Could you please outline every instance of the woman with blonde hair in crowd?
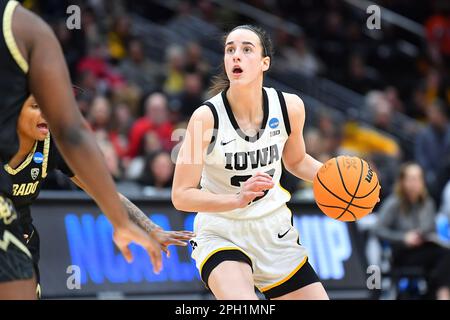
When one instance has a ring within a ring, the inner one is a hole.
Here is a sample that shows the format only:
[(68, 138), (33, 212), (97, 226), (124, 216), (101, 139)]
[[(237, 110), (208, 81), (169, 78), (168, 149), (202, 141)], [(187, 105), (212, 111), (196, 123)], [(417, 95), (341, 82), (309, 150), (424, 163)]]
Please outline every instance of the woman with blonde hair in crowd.
[(435, 204), (429, 195), (425, 185), (423, 169), (416, 163), (408, 162), (401, 166), (394, 191), (382, 204), (379, 211), (379, 218), (376, 230), (379, 237), (388, 241), (392, 247), (393, 267), (406, 266), (419, 266), (425, 269), (429, 292), (435, 295), (437, 299), (450, 300), (450, 250), (440, 245), (437, 239), (435, 222), (436, 214)]

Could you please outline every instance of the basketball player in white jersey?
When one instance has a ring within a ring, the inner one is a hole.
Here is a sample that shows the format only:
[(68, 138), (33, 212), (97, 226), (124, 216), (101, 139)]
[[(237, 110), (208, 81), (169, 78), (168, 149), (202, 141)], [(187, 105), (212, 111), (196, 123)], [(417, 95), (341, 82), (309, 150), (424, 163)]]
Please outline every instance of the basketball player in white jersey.
[(312, 181), (322, 164), (306, 153), (302, 132), (305, 119), (304, 103), (298, 96), (263, 87), (263, 75), (270, 67), (272, 52), (271, 40), (264, 31), (254, 26), (244, 25), (234, 28), (225, 39), (224, 64), (225, 73), (217, 78), (213, 89), (217, 94), (194, 112), (188, 125), (187, 133), (178, 156), (172, 192), (173, 205), (179, 210), (197, 213), (193, 227), (197, 236), (191, 242), (193, 249), (192, 256), (195, 260), (203, 281), (211, 290), (217, 299), (257, 299), (254, 286), (269, 299), (329, 299), (315, 272), (308, 262), (306, 249), (300, 244), (298, 232), (292, 225), (292, 214), (286, 205), (291, 195), (279, 185), (282, 168), (282, 159), (287, 170), (299, 178)]

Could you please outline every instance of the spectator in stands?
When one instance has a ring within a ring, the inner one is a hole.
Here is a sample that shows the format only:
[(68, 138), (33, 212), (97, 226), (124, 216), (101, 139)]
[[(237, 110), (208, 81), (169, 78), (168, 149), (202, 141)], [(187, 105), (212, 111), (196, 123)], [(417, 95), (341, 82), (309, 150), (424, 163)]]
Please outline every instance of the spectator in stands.
[(427, 112), (428, 125), (419, 133), (416, 140), (415, 153), (415, 159), (422, 167), (424, 169), (427, 185), (431, 192), (432, 196), (437, 200), (441, 191), (442, 190), (437, 190), (437, 186), (436, 184), (439, 172), (443, 170), (442, 168), (444, 161), (450, 153), (450, 128), (449, 119), (444, 104), (440, 101), (436, 101), (428, 107)]
[(406, 115), (420, 121), (425, 122), (426, 118), (426, 112), (427, 104), (424, 84), (420, 83), (413, 89), (409, 101), (406, 105), (406, 109), (405, 111)]
[(398, 112), (404, 113), (405, 111), (404, 105), (401, 99), (400, 100), (398, 89), (394, 86), (389, 86), (384, 89), (384, 91), (385, 97), (387, 101), (392, 107), (392, 109)]
[(369, 120), (374, 127), (378, 129), (386, 132), (395, 136), (398, 141), (402, 146), (402, 151), (406, 154), (412, 153), (412, 148), (408, 145), (406, 143), (410, 144), (411, 140), (413, 140), (419, 128), (415, 123), (411, 123), (411, 121), (406, 121), (399, 111), (403, 109), (403, 105), (398, 96), (394, 87), (388, 88), (384, 91), (372, 90), (366, 96), (366, 109), (364, 113), (366, 120)]
[(190, 42), (186, 47), (186, 60), (184, 69), (186, 73), (190, 74), (191, 73), (196, 73), (200, 75), (204, 85), (208, 80), (211, 67), (210, 66), (202, 55), (202, 47), (196, 42)]
[(96, 76), (92, 70), (88, 69), (87, 69), (77, 73), (77, 82), (76, 80), (77, 85), (81, 87), (84, 91), (83, 98), (93, 99), (93, 98), (97, 92), (98, 80)]
[(80, 60), (77, 66), (77, 73), (91, 72), (95, 77), (97, 82), (96, 89), (101, 93), (105, 93), (112, 88), (124, 86), (125, 83), (123, 78), (114, 70), (109, 63), (109, 56), (108, 49), (103, 43), (97, 43), (88, 53), (88, 55)]
[(322, 60), (326, 62), (330, 72), (329, 76), (334, 79), (340, 79), (343, 71), (345, 72), (345, 67), (343, 68), (342, 66), (348, 58), (347, 50), (345, 47), (345, 39), (346, 37), (343, 16), (338, 12), (331, 10), (322, 15), (321, 13), (322, 21), (316, 21), (318, 29), (316, 35), (319, 40), (319, 53)]
[(103, 153), (106, 165), (114, 180), (116, 182), (120, 181), (123, 177), (123, 171), (120, 160), (116, 152), (114, 146), (110, 142), (104, 132), (96, 132), (96, 138), (101, 151)]
[(381, 154), (396, 159), (400, 158), (400, 148), (395, 139), (375, 129), (365, 125), (363, 125), (355, 121), (349, 121), (344, 126), (344, 135), (341, 147), (345, 152), (352, 153), (359, 156), (364, 157), (374, 154)]
[(73, 74), (75, 73), (78, 60), (82, 58), (87, 53), (86, 46), (86, 41), (83, 30), (80, 32), (73, 32), (67, 28), (66, 22), (65, 18), (61, 20), (59, 20), (54, 28), (55, 34), (63, 50), (64, 56), (69, 68), (69, 72)]
[(395, 116), (394, 110), (392, 105), (386, 96), (385, 92), (380, 92), (380, 94), (376, 95), (373, 103), (368, 106), (370, 115), (372, 119), (372, 124), (378, 129), (383, 130), (387, 132), (393, 132), (393, 120)]
[(85, 7), (87, 8), (82, 9), (81, 30), (84, 34), (85, 41), (86, 41), (85, 45), (87, 50), (88, 51), (92, 50), (98, 43), (104, 41), (103, 36), (100, 30), (99, 22), (101, 21), (97, 16), (94, 10), (90, 7)]
[(182, 47), (175, 45), (173, 45), (168, 48), (166, 55), (166, 63), (167, 63), (165, 79), (163, 87), (165, 92), (170, 95), (175, 95), (181, 93), (184, 87), (184, 70), (185, 64), (184, 55), (184, 51)]
[(428, 71), (424, 80), (425, 90), (425, 97), (427, 105), (429, 105), (433, 103), (439, 96), (440, 90), (442, 83), (442, 76), (440, 73), (437, 69), (432, 68)]
[(319, 130), (314, 128), (310, 128), (310, 129), (305, 130), (304, 136), (305, 146), (308, 151), (308, 155), (309, 154), (316, 159), (319, 158), (322, 153), (324, 153), (324, 145), (323, 138)]
[(294, 46), (287, 46), (282, 48), (281, 58), (283, 59), (283, 63), (279, 66), (284, 70), (298, 72), (302, 73), (306, 75), (318, 75), (322, 71), (324, 66), (320, 60), (316, 56), (308, 46), (304, 35), (300, 34), (290, 41)]
[(184, 85), (184, 89), (180, 95), (174, 99), (173, 99), (172, 103), (176, 108), (180, 115), (180, 121), (185, 121), (189, 119), (192, 114), (198, 106), (202, 105), (205, 100), (206, 100), (203, 94), (204, 90), (202, 79), (200, 74), (196, 73), (187, 73), (185, 77)]
[(128, 43), (132, 39), (131, 30), (131, 24), (130, 19), (127, 15), (123, 14), (118, 16), (114, 19), (111, 31), (108, 34), (108, 45), (109, 53), (113, 61), (114, 62), (118, 62), (126, 56)]
[(170, 151), (174, 144), (171, 140), (171, 137), (173, 129), (173, 125), (168, 119), (168, 104), (167, 97), (162, 93), (157, 92), (149, 95), (145, 101), (145, 115), (142, 117), (136, 120), (131, 129), (129, 137), (129, 144), (128, 155), (132, 158), (143, 153), (143, 137), (149, 132), (153, 132), (157, 135), (158, 139), (161, 143), (163, 150)]
[(450, 300), (450, 250), (439, 245), (437, 241), (435, 222), (436, 213), (433, 200), (428, 195), (421, 167), (415, 163), (405, 163), (400, 169), (394, 193), (381, 204), (378, 223), (375, 229), (380, 238), (388, 241), (392, 247), (393, 258), (392, 263), (393, 268), (401, 266), (419, 266), (424, 268), (428, 281), (429, 289), (437, 299)]
[(144, 186), (150, 186), (154, 187), (158, 189), (166, 188), (170, 188), (172, 184), (174, 169), (174, 165), (172, 161), (169, 153), (164, 151), (158, 151), (148, 155), (145, 159), (145, 164), (139, 183)]
[(318, 126), (323, 142), (323, 154), (318, 157), (322, 160), (319, 160), (323, 162), (331, 158), (339, 155), (343, 137), (343, 130), (341, 121), (332, 116), (330, 113), (325, 110), (321, 110), (319, 114), (318, 122)]
[(435, 13), (426, 20), (425, 24), (426, 34), (428, 45), (428, 52), (434, 64), (439, 67), (450, 68), (450, 31), (449, 33), (450, 25), (450, 4), (444, 0), (434, 1), (434, 7)]
[(134, 119), (131, 113), (130, 108), (129, 106), (124, 103), (121, 103), (117, 104), (113, 111), (114, 113), (114, 117), (116, 122), (117, 130), (118, 134), (128, 137), (128, 134), (134, 122)]
[(445, 186), (442, 193), (442, 197), (441, 206), (439, 212), (447, 216), (447, 218), (450, 222), (450, 179)]
[(354, 53), (349, 56), (348, 61), (347, 77), (343, 81), (344, 85), (356, 92), (362, 94), (366, 94), (369, 90), (376, 89), (379, 85), (379, 77), (378, 72), (374, 69), (369, 67), (366, 63), (361, 55), (357, 53)]
[[(435, 202), (444, 206), (444, 201), (445, 201), (444, 197), (450, 196), (450, 153), (449, 153), (442, 159), (440, 169), (437, 174), (436, 187), (436, 193), (437, 193)], [(449, 201), (447, 208), (450, 209), (450, 197), (446, 200)], [(443, 191), (446, 187), (448, 191)], [(449, 215), (450, 219), (450, 211), (447, 211)], [(450, 236), (450, 231), (449, 234)]]
[(144, 92), (151, 92), (157, 90), (159, 86), (158, 84), (161, 80), (163, 72), (159, 65), (153, 62), (145, 56), (143, 44), (139, 39), (132, 39), (128, 45), (128, 57), (123, 60), (120, 64), (119, 69), (120, 72), (128, 83), (137, 87)]
[(111, 114), (112, 112), (111, 107), (107, 98), (103, 96), (96, 96), (93, 100), (90, 109), (88, 117), (88, 121), (94, 131), (98, 131), (102, 130), (108, 133), (111, 122)]
[(116, 121), (114, 116), (115, 114), (108, 99), (102, 96), (97, 96), (93, 99), (88, 116), (88, 121), (91, 127), (94, 132), (99, 133), (98, 138), (99, 136), (109, 144), (113, 145), (113, 149), (118, 157), (122, 157), (125, 156), (127, 151), (126, 146), (126, 141), (124, 141), (118, 133), (116, 129)]

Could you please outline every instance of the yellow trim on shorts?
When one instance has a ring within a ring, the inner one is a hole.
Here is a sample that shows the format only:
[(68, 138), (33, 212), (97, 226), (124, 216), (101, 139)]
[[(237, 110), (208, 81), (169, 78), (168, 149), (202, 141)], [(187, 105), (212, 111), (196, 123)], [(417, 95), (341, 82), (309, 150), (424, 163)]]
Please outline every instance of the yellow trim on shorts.
[(259, 290), (262, 292), (268, 291), (269, 290), (282, 284), (289, 280), (306, 262), (307, 261), (307, 257), (305, 257), (301, 263), (286, 277), (283, 279), (273, 284), (268, 286), (261, 289)]
[(290, 199), (292, 196), (290, 192), (283, 187), (282, 187), (280, 183), (278, 183), (278, 184), (282, 191), (288, 194), (289, 196)]
[(4, 229), (3, 238), (4, 239), (0, 239), (0, 249), (1, 249), (6, 252), (8, 248), (10, 243), (14, 244), (17, 247), (22, 251), (31, 259), (32, 259), (31, 253), (29, 251), (25, 245), (13, 235), (10, 231)]
[(10, 53), (18, 65), (25, 74), (28, 73), (29, 67), (28, 63), (21, 53), (14, 38), (12, 30), (12, 21), (13, 15), (15, 8), (20, 4), (16, 1), (9, 1), (6, 6), (4, 13), (3, 22), (3, 31), (5, 42), (8, 48)]
[(5, 164), (4, 167), (5, 171), (11, 175), (15, 175), (27, 166), (28, 166), (31, 161), (33, 157), (37, 147), (38, 141), (36, 141), (34, 145), (33, 150), (29, 153), (27, 157), (24, 161), (18, 168), (14, 169), (9, 166), (9, 164)]
[(252, 261), (248, 255), (241, 249), (237, 247), (224, 247), (215, 250), (208, 254), (208, 255), (203, 261), (200, 266), (199, 271), (200, 271), (200, 275), (202, 274), (202, 270), (205, 263), (216, 253), (222, 251), (235, 250), (240, 251), (248, 257), (250, 261)]
[(36, 291), (37, 299), (41, 299), (42, 295), (42, 292), (40, 284), (38, 283), (36, 287)]

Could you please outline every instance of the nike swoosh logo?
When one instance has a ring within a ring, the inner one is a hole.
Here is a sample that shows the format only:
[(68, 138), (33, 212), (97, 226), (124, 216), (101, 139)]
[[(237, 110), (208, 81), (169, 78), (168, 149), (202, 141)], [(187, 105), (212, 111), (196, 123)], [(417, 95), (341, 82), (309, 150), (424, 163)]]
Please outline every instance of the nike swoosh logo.
[(291, 229), (290, 227), (286, 232), (281, 235), (278, 233), (278, 238), (280, 239), (284, 237)]
[(237, 139), (232, 139), (234, 140), (231, 140), (227, 142), (221, 141), (221, 145), (223, 146), (228, 144), (236, 140)]

